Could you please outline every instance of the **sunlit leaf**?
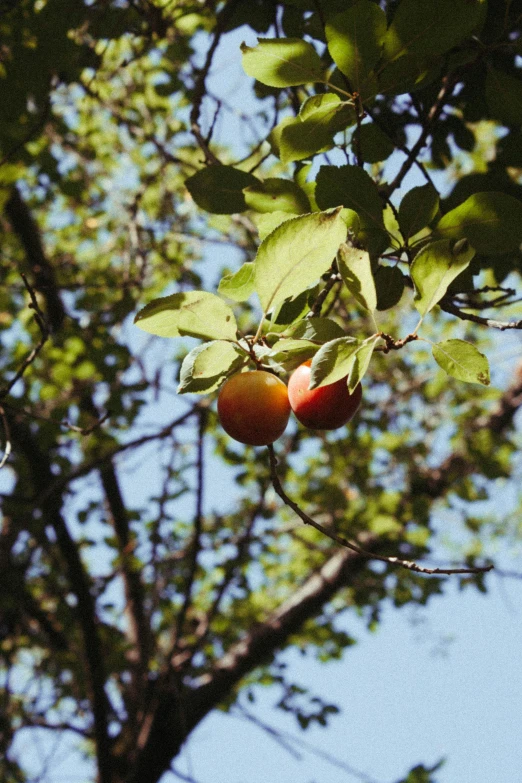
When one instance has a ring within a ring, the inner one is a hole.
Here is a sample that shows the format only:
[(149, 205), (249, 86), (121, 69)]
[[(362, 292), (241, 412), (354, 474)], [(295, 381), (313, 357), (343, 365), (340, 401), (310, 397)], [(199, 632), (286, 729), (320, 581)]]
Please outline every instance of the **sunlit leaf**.
[(247, 360), (246, 354), (239, 349), (239, 347), (229, 342), (217, 340), (196, 347), (184, 358), (180, 372), (180, 381), (177, 391), (181, 393), (208, 393), (217, 389), (229, 374), (236, 372)]
[(479, 352), (473, 344), (459, 339), (452, 339), (432, 345), (433, 355), (438, 364), (450, 375), (461, 381), (486, 385), (490, 384), (489, 362), (486, 356)]
[(260, 245), (255, 262), (255, 287), (258, 294), (264, 311), (275, 308), (287, 298), (293, 297), (312, 285), (331, 265), (340, 244), (346, 237), (346, 227), (339, 214), (340, 209), (326, 212), (314, 213), (286, 221), (273, 231)]
[(207, 340), (222, 339), (235, 340), (237, 331), (237, 324), (232, 310), (224, 301), (214, 294), (202, 291), (189, 291), (155, 299), (148, 304), (135, 316), (134, 323), (145, 332), (164, 337), (194, 336)]
[(361, 345), (360, 341), (352, 337), (342, 337), (331, 341), (323, 345), (315, 355), (311, 366), (310, 389), (316, 388), (333, 383), (348, 376), (355, 360), (355, 354)]
[(368, 252), (343, 243), (339, 249), (337, 258), (339, 270), (345, 284), (350, 292), (361, 306), (372, 313), (376, 308), (377, 300), (375, 285), (371, 268), (370, 258)]
[(243, 68), (248, 75), (269, 86), (280, 87), (296, 86), (320, 80), (323, 74), (323, 67), (318, 54), (311, 44), (301, 39), (294, 38), (284, 39), (258, 39), (257, 47), (248, 47), (244, 42), (241, 46)]
[(475, 254), (474, 249), (465, 242), (463, 247), (458, 242), (456, 245), (449, 240), (439, 240), (425, 246), (415, 258), (411, 268), (411, 276), (416, 288), (414, 303), (419, 313), (423, 316), (430, 311), (445, 294), (451, 282), (468, 267)]
[(233, 274), (224, 276), (221, 280), (218, 286), (218, 293), (231, 299), (238, 302), (245, 301), (254, 293), (254, 262), (246, 262)]
[(446, 237), (466, 237), (478, 253), (498, 255), (518, 248), (522, 242), (522, 202), (505, 193), (492, 191), (488, 192), (475, 193), (460, 205), (443, 216), (436, 228), (437, 234)]
[(378, 5), (368, 0), (361, 0), (342, 13), (331, 18), (327, 23), (325, 29), (328, 47), (332, 58), (340, 70), (349, 80), (352, 89), (361, 93), (365, 82), (371, 70), (379, 60), (383, 41), (387, 26), (385, 14)]

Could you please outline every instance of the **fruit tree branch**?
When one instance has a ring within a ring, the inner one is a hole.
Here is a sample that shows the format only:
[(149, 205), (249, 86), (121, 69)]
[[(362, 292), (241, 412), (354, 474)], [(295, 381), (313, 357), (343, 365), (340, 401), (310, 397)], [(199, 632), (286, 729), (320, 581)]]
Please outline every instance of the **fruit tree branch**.
[(390, 556), (381, 555), (367, 550), (341, 536), (332, 532), (306, 514), (286, 493), (283, 488), (277, 473), (277, 461), (273, 446), (268, 446), (270, 465), (270, 470), (272, 482), (275, 491), (287, 506), (291, 508), (302, 520), (306, 524), (311, 526), (335, 542), (368, 559), (374, 559), (418, 573), (433, 575), (473, 574), (483, 573), (494, 569), (493, 564), (480, 567), (442, 568), (427, 568), (419, 565), (413, 561)]

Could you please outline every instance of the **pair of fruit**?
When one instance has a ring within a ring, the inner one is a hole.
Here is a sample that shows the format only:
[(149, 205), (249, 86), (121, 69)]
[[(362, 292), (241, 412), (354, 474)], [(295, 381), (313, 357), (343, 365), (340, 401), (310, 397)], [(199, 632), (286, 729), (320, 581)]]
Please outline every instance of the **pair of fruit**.
[(341, 427), (353, 417), (361, 402), (361, 386), (357, 386), (353, 393), (349, 395), (346, 378), (314, 390), (309, 389), (311, 360), (298, 367), (291, 376), (287, 387), (281, 380), (271, 373), (259, 370), (236, 374), (226, 381), (218, 395), (218, 415), (223, 428), (234, 440), (251, 445), (268, 445), (281, 436), (286, 428), (291, 410), (302, 424), (311, 429), (331, 430)]

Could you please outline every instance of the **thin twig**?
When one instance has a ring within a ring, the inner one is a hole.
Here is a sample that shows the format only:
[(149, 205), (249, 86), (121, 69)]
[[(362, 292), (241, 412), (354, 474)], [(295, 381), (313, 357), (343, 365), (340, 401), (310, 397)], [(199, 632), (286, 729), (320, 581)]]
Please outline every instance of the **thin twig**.
[(393, 181), (386, 188), (386, 192), (389, 197), (401, 184), (404, 178), (414, 164), (419, 154), (425, 145), (430, 134), (432, 127), (439, 117), (458, 80), (458, 74), (453, 74), (450, 76), (446, 76), (443, 81), (443, 85), (437, 96), (435, 103), (432, 105), (421, 133), (417, 141), (409, 152), (407, 157)]
[(413, 561), (390, 556), (379, 555), (364, 549), (352, 542), (328, 530), (309, 516), (285, 493), (277, 473), (277, 461), (273, 446), (268, 444), (271, 480), (275, 491), (287, 506), (291, 508), (305, 523), (311, 526), (338, 544), (353, 551), (362, 556), (367, 558), (381, 561), (394, 566), (398, 566), (414, 572), (432, 575), (475, 574), (488, 572), (494, 568), (493, 564), (481, 567), (443, 568), (427, 568), (419, 565)]
[(0, 415), (2, 419), (5, 437), (5, 446), (4, 453), (0, 461), (0, 469), (4, 467), (10, 455), (12, 447), (11, 448), (10, 432), (8, 423), (7, 418), (5, 414), (4, 408), (0, 405)]
[(212, 64), (213, 58), (227, 24), (229, 20), (240, 0), (232, 0), (225, 4), (221, 12), (218, 14), (213, 37), (203, 67), (196, 71), (197, 75), (195, 81), (193, 100), (190, 116), (190, 126), (198, 144), (205, 156), (205, 164), (219, 164), (220, 162), (216, 155), (209, 148), (208, 140), (202, 133), (200, 122), (201, 107), (206, 90), (206, 81)]
[(24, 374), (30, 365), (34, 362), (50, 335), (50, 330), (46, 319), (37, 302), (35, 292), (29, 283), (25, 275), (22, 272), (21, 276), (31, 299), (29, 306), (34, 312), (35, 320), (37, 321), (41, 334), (39, 342), (27, 355), (12, 379), (4, 388), (0, 390), (0, 399), (5, 397)]

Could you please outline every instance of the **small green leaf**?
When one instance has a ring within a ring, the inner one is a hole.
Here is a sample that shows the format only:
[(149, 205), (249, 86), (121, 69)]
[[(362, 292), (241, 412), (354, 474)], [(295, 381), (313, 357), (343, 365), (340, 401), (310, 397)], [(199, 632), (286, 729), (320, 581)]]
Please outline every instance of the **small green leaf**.
[(311, 82), (320, 81), (323, 77), (323, 67), (319, 56), (312, 45), (299, 38), (289, 38), (285, 39), (258, 39), (258, 46), (251, 48), (244, 43), (240, 46), (243, 54), (242, 62), (243, 68), (248, 75), (269, 86), (281, 88), (306, 84)]
[(448, 240), (439, 240), (425, 246), (415, 258), (411, 267), (411, 276), (416, 288), (415, 299), (415, 306), (419, 313), (424, 316), (436, 305), (445, 294), (450, 283), (463, 271), (468, 267), (475, 254), (475, 250), (466, 243), (462, 249)]
[(297, 365), (310, 358), (317, 352), (319, 346), (312, 341), (300, 339), (293, 339), (281, 338), (273, 347), (270, 357), (273, 361), (287, 368), (290, 363)]
[(486, 80), (485, 88), (487, 105), (493, 117), (508, 125), (520, 126), (522, 123), (522, 80), (512, 75), (507, 74), (494, 68), (489, 65)]
[(363, 86), (372, 69), (380, 58), (381, 49), (387, 27), (386, 16), (379, 6), (369, 0), (360, 0), (347, 10), (335, 16), (328, 21), (325, 28), (326, 37), (329, 51), (339, 70), (347, 76), (353, 89), (360, 93), (364, 92)]
[(461, 381), (486, 385), (490, 385), (489, 360), (472, 344), (463, 340), (451, 339), (432, 346), (433, 355), (437, 363), (450, 375)]
[(276, 328), (281, 326), (286, 327), (305, 317), (308, 313), (317, 294), (317, 285), (307, 288), (296, 296), (285, 300), (272, 312), (270, 329)]
[(407, 192), (401, 202), (398, 213), (398, 220), (402, 235), (407, 240), (429, 224), (435, 217), (438, 211), (439, 205), (439, 197), (437, 192), (433, 186), (429, 183), (425, 185), (413, 188)]
[(475, 193), (460, 205), (443, 216), (436, 228), (437, 234), (447, 237), (459, 238), (466, 237), (478, 253), (489, 255), (499, 255), (519, 248), (522, 241), (522, 203), (513, 197), (501, 192), (487, 192)]
[(202, 169), (185, 181), (186, 186), (196, 204), (203, 209), (213, 214), (231, 214), (244, 211), (247, 207), (243, 190), (248, 187), (256, 184), (258, 180), (253, 175), (230, 166), (215, 164)]
[(386, 160), (394, 151), (395, 147), (389, 136), (384, 133), (375, 123), (365, 123), (358, 128), (352, 140), (352, 149), (356, 155), (360, 152), (362, 160), (367, 163), (376, 163)]
[(374, 275), (374, 279), (377, 293), (377, 311), (383, 311), (388, 310), (397, 304), (401, 300), (405, 285), (405, 277), (399, 268), (382, 265), (378, 267)]
[(335, 134), (356, 123), (355, 111), (351, 102), (341, 101), (338, 95), (331, 93), (325, 93), (313, 96), (306, 100), (301, 109), (299, 116), (282, 128), (279, 143), (280, 156), (283, 163), (287, 163), (311, 157), (319, 152), (327, 151), (333, 147)]
[(360, 341), (352, 337), (344, 337), (330, 341), (323, 345), (315, 355), (311, 365), (310, 389), (318, 388), (322, 386), (331, 384), (349, 375), (355, 360), (355, 354), (361, 345)]
[(374, 312), (376, 308), (377, 300), (375, 285), (371, 268), (370, 258), (367, 251), (358, 249), (343, 243), (339, 249), (337, 258), (339, 270), (345, 284), (356, 300), (362, 307), (370, 312)]
[(221, 280), (218, 286), (218, 293), (237, 302), (246, 301), (254, 292), (254, 262), (246, 262), (233, 274), (224, 276)]
[(291, 337), (295, 339), (302, 339), (311, 341), (320, 344), (345, 336), (342, 328), (334, 320), (324, 317), (311, 317), (303, 320), (287, 329), (285, 333), (287, 337)]
[(275, 310), (286, 299), (294, 297), (315, 283), (330, 267), (340, 244), (346, 237), (346, 227), (337, 210), (301, 216), (287, 221), (274, 230), (260, 245), (255, 262), (255, 287), (265, 313), (271, 309)]
[(216, 295), (202, 291), (189, 291), (155, 299), (148, 304), (135, 316), (134, 323), (143, 331), (156, 335), (166, 337), (193, 336), (207, 340), (221, 339), (228, 340), (236, 340), (237, 326), (232, 309)]
[(363, 342), (355, 353), (355, 359), (351, 368), (348, 379), (348, 390), (351, 395), (366, 373), (376, 344), (380, 339), (379, 335), (375, 334)]
[(247, 356), (236, 346), (228, 342), (218, 340), (203, 344), (193, 349), (184, 359), (180, 371), (180, 382), (177, 390), (179, 394), (186, 393), (208, 393), (218, 388), (228, 375), (237, 371), (247, 360)]
[(249, 187), (244, 190), (245, 199), (247, 207), (261, 213), (272, 213), (277, 211), (294, 214), (300, 214), (310, 212), (310, 206), (307, 196), (299, 186), (292, 180), (273, 178), (268, 178)]

